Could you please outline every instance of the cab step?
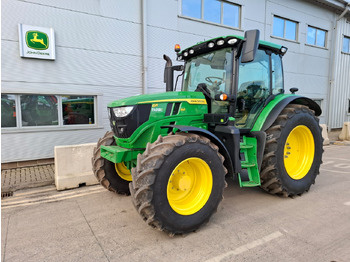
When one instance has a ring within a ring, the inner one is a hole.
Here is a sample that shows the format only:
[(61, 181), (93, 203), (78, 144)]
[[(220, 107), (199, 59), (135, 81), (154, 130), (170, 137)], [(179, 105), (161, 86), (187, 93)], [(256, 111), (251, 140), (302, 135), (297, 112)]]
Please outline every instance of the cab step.
[(249, 137), (243, 136), (240, 145), (240, 149), (241, 161), (242, 171), (238, 174), (239, 182), (241, 187), (249, 187), (260, 186), (260, 177), (257, 159), (257, 141), (255, 137)]

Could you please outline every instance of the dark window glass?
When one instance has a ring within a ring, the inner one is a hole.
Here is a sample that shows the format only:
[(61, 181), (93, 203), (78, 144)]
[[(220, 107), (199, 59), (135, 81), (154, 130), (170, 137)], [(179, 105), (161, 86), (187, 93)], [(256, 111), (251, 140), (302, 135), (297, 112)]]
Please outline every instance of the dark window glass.
[(22, 126), (41, 126), (58, 125), (58, 116), (57, 101), (57, 97), (53, 95), (20, 95), (21, 108), (22, 122)]
[(213, 0), (204, 0), (204, 20), (205, 20), (216, 23), (220, 23), (221, 21), (220, 12), (221, 14), (221, 4), (219, 1)]
[(307, 43), (311, 45), (315, 45), (316, 41), (316, 29), (312, 27), (308, 27), (307, 42)]
[(273, 31), (273, 35), (279, 37), (283, 38), (284, 36), (284, 19), (282, 19), (278, 17), (274, 17)]
[(85, 124), (95, 124), (94, 107), (94, 96), (62, 96), (63, 121), (64, 125)]
[(3, 94), (1, 96), (1, 127), (16, 127), (16, 112), (15, 95), (11, 95)]
[(223, 5), (223, 24), (227, 25), (232, 27), (239, 28), (240, 13), (240, 9), (239, 6), (230, 4), (224, 2)]
[(350, 38), (345, 36), (344, 35), (343, 44), (343, 50), (341, 51), (348, 53), (350, 53)]
[(182, 0), (182, 15), (196, 18), (200, 19), (201, 17), (201, 0)]

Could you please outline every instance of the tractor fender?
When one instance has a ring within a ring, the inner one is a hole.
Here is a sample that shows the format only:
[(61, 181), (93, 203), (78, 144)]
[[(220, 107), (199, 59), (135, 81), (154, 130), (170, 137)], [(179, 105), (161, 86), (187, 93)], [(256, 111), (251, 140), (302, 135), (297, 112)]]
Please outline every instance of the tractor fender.
[(264, 131), (268, 129), (275, 121), (284, 108), (289, 104), (298, 104), (307, 106), (312, 110), (314, 111), (316, 116), (317, 116), (321, 115), (322, 111), (318, 104), (309, 98), (300, 96), (288, 96), (279, 102), (269, 113), (260, 130), (255, 130), (258, 131)]
[(162, 128), (178, 129), (179, 131), (192, 133), (203, 136), (209, 139), (213, 143), (220, 148), (219, 149), (220, 154), (222, 154), (225, 159), (224, 164), (225, 166), (228, 170), (228, 174), (234, 174), (232, 161), (229, 153), (226, 147), (220, 139), (215, 135), (211, 132), (205, 129), (190, 126), (172, 125), (168, 125), (166, 126), (162, 126)]

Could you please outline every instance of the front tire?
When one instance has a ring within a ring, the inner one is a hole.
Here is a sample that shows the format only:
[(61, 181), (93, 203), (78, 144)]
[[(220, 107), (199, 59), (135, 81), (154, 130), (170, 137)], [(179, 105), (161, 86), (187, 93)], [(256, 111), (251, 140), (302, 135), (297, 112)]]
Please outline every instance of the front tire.
[(318, 120), (315, 116), (313, 111), (307, 107), (302, 105), (290, 104), (283, 110), (274, 123), (267, 131), (267, 139), (261, 172), (261, 187), (269, 193), (288, 197), (292, 197), (308, 191), (311, 185), (315, 183), (316, 176), (319, 174), (319, 169), (322, 162), (323, 144), (323, 140)]
[(220, 202), (223, 198), (223, 190), (226, 186), (225, 175), (227, 171), (223, 165), (224, 159), (218, 151), (218, 147), (212, 143), (206, 138), (194, 134), (179, 133), (163, 137), (159, 136), (158, 140), (152, 144), (148, 144), (144, 153), (138, 156), (137, 163), (137, 167), (132, 169), (133, 182), (130, 185), (130, 190), (134, 205), (141, 216), (150, 226), (166, 232), (171, 235), (176, 234), (181, 234), (194, 231), (207, 222), (214, 212), (215, 213)]
[(113, 136), (113, 132), (109, 131), (98, 141), (96, 148), (95, 146), (92, 159), (92, 166), (93, 172), (100, 184), (108, 190), (119, 194), (126, 195), (130, 195), (129, 184), (131, 180), (131, 176), (130, 172), (123, 163), (116, 164), (109, 161), (101, 156), (100, 149), (102, 145), (106, 146), (115, 145), (115, 141)]

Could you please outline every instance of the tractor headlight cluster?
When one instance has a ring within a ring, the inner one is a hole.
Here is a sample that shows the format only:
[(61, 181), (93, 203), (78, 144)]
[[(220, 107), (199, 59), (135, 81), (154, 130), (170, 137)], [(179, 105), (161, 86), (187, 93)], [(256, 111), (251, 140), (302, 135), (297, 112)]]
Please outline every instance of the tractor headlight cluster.
[(113, 111), (116, 117), (120, 118), (125, 117), (130, 114), (131, 111), (133, 110), (134, 106), (126, 106), (124, 107), (119, 107), (113, 108)]

